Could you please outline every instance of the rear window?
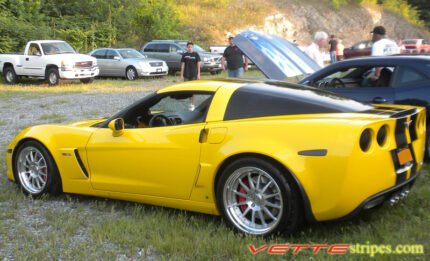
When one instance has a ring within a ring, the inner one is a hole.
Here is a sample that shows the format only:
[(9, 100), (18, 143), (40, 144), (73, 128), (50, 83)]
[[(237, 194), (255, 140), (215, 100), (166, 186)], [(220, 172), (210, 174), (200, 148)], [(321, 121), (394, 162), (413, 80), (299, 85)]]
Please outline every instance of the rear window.
[(363, 104), (345, 97), (336, 95), (328, 92), (312, 88), (308, 88), (297, 85), (292, 85), (288, 87), (275, 87), (269, 84), (250, 84), (236, 90), (231, 97), (224, 116), (224, 120), (230, 120), (270, 116), (320, 113), (352, 112), (365, 111), (373, 108), (372, 106)]

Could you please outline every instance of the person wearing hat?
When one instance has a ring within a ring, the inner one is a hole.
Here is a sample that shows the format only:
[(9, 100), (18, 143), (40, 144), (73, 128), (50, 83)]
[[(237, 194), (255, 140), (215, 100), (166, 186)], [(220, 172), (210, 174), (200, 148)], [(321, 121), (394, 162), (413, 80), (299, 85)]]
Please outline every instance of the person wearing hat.
[[(372, 40), (373, 44), (372, 47), (371, 56), (384, 56), (396, 54), (399, 54), (400, 52), (399, 48), (395, 42), (389, 39), (385, 38), (386, 33), (386, 29), (382, 26), (377, 26), (370, 32), (372, 35)], [(384, 68), (380, 67), (377, 67), (379, 68), (375, 68), (374, 73), (370, 76), (370, 80), (374, 82), (378, 81), (381, 75), (381, 70)]]
[(385, 38), (386, 31), (384, 27), (382, 26), (377, 26), (370, 32), (372, 35), (372, 43), (373, 41), (371, 56), (384, 56), (389, 55), (396, 54), (400, 53), (399, 48), (395, 42), (389, 39)]
[(189, 41), (188, 43), (187, 41), (187, 52), (183, 53), (181, 60), (181, 80), (188, 81), (193, 80), (200, 79), (200, 64), (201, 60), (199, 54), (193, 51), (193, 42)]
[(248, 60), (247, 58), (238, 47), (234, 44), (232, 35), (228, 38), (229, 44), (229, 45), (225, 50), (222, 57), (221, 62), (222, 69), (225, 70), (225, 61), (227, 61), (227, 65), (228, 77), (232, 77), (239, 78), (242, 76), (244, 70), (246, 71), (248, 68)]

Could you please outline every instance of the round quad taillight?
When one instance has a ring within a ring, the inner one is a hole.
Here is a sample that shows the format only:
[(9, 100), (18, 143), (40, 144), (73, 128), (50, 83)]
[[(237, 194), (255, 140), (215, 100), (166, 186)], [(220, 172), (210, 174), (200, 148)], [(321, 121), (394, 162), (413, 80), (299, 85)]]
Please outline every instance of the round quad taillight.
[(364, 130), (360, 137), (360, 142), (359, 140), (361, 150), (364, 152), (367, 152), (369, 149), (371, 145), (372, 139), (372, 130), (368, 128)]
[(384, 146), (387, 140), (388, 128), (388, 126), (387, 125), (383, 125), (378, 131), (377, 133), (377, 137), (376, 137), (378, 145), (382, 147)]

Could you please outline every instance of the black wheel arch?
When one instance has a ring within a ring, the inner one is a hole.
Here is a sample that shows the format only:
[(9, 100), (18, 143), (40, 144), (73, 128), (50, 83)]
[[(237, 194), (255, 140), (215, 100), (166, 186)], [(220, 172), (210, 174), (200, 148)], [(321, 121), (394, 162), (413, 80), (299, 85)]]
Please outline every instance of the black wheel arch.
[(45, 144), (41, 141), (37, 139), (28, 137), (30, 138), (25, 138), (19, 141), (14, 148), (12, 154), (12, 170), (15, 184), (16, 183), (18, 183), (18, 179), (15, 167), (15, 160), (17, 155), (18, 149), (21, 145), (27, 142), (31, 141), (39, 143), (42, 147), (44, 147), (49, 154), (52, 158), (53, 159), (53, 163), (57, 169), (59, 178), (60, 180), (60, 190), (63, 191), (63, 185), (62, 180), (61, 173), (55, 160), (55, 159), (50, 151)]
[[(214, 182), (214, 188), (217, 188), (220, 177), (224, 170), (233, 162), (239, 159), (244, 158), (256, 158), (264, 160), (272, 164), (280, 170), (286, 177), (288, 182), (296, 188), (300, 195), (301, 204), (305, 218), (308, 223), (316, 223), (317, 221), (313, 215), (310, 202), (306, 192), (300, 182), (290, 169), (277, 160), (273, 158), (263, 154), (253, 153), (239, 153), (241, 154), (236, 154), (229, 157), (222, 162), (217, 170)], [(214, 189), (214, 193), (216, 193), (216, 189)], [(217, 199), (216, 195), (214, 198)]]

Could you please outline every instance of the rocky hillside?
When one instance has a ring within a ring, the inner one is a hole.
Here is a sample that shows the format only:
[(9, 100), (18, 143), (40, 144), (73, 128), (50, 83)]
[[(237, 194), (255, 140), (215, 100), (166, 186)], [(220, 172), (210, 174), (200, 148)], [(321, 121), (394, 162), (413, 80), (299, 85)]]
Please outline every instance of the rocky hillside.
[(397, 40), (408, 38), (430, 38), (429, 32), (422, 28), (411, 25), (402, 17), (375, 5), (368, 5), (350, 4), (337, 10), (332, 7), (331, 1), (325, 0), (276, 0), (256, 1), (252, 0), (238, 1), (225, 1), (227, 6), (213, 6), (208, 10), (211, 14), (204, 12), (205, 6), (201, 4), (198, 6), (183, 8), (188, 14), (194, 10), (200, 13), (199, 22), (191, 23), (186, 23), (190, 35), (195, 35), (196, 39), (204, 42), (224, 44), (226, 35), (235, 34), (246, 29), (259, 30), (282, 36), (289, 40), (295, 40), (301, 45), (307, 45), (311, 40), (314, 32), (321, 30), (334, 35), (343, 40), (346, 47), (360, 40), (370, 39), (370, 32), (375, 25), (382, 25), (386, 27), (388, 37)]

